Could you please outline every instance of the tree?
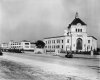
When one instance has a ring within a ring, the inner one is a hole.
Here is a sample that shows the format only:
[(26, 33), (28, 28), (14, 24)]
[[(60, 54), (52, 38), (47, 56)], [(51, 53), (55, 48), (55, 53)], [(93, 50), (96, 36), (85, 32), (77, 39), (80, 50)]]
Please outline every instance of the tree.
[(100, 52), (100, 48), (97, 48), (97, 51)]
[(39, 48), (44, 48), (45, 47), (45, 43), (43, 41), (39, 40), (35, 43), (38, 49)]

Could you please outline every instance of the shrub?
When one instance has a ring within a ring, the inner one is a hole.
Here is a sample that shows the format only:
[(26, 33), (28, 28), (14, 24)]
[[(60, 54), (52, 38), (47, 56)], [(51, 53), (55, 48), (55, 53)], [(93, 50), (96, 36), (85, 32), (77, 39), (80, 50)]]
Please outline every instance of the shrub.
[(42, 52), (38, 51), (39, 52), (35, 52), (35, 54), (42, 54)]

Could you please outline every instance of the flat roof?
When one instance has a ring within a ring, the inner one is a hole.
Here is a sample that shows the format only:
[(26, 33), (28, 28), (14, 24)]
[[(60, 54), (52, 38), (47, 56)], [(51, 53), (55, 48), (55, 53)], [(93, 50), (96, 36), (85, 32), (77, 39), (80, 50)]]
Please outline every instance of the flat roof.
[(64, 37), (66, 36), (54, 36), (56, 37), (51, 37), (45, 38), (43, 39), (47, 39), (54, 38)]

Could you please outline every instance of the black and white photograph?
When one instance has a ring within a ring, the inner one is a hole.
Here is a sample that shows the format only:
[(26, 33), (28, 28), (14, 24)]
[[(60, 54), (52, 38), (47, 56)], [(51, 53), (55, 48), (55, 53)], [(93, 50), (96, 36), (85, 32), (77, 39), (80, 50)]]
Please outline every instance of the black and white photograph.
[(0, 80), (100, 80), (100, 0), (0, 0)]

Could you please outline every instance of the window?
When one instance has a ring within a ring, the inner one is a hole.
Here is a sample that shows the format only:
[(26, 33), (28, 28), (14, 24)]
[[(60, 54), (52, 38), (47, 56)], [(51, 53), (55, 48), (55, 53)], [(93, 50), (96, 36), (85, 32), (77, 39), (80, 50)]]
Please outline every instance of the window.
[(53, 39), (52, 42), (53, 43), (54, 43)]
[(80, 30), (81, 29), (78, 29), (78, 33)]
[(82, 33), (82, 28), (81, 31)]
[(58, 44), (58, 39), (57, 42)]
[(56, 48), (60, 48), (59, 44), (58, 46), (57, 44)]
[(69, 43), (69, 39), (67, 39), (67, 43)]
[(25, 45), (29, 45), (29, 43), (25, 43)]
[(54, 42), (55, 44), (55, 39)]
[(91, 49), (92, 51), (92, 47), (91, 45)]
[(88, 45), (88, 49), (90, 49), (90, 45)]
[(63, 44), (63, 39), (62, 42)]
[(88, 43), (90, 43), (90, 40), (88, 40)]
[(54, 47), (55, 49), (55, 44)]
[(48, 43), (49, 45), (49, 40)]
[(48, 44), (50, 44), (50, 41), (48, 41)]
[(51, 44), (51, 41), (50, 42)]
[(62, 47), (63, 49), (63, 44)]
[(59, 40), (57, 40), (57, 43), (59, 43)]
[(77, 28), (76, 31), (77, 33)]
[(60, 43), (60, 40), (57, 40), (57, 43)]

